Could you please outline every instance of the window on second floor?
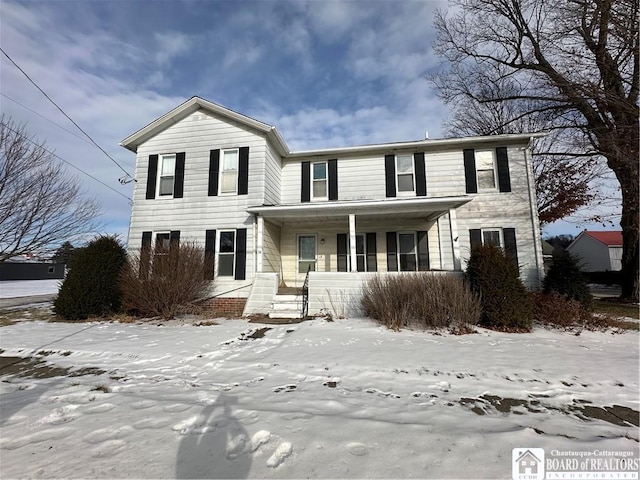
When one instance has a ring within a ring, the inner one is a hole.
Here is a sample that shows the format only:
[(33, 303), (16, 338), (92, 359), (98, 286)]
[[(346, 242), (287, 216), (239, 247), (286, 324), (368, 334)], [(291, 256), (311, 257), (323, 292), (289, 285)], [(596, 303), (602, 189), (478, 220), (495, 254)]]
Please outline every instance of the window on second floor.
[(222, 150), (222, 168), (220, 169), (221, 173), (220, 190), (221, 193), (237, 193), (238, 177), (238, 161), (239, 153), (238, 149)]
[(414, 163), (412, 155), (396, 155), (397, 192), (400, 194), (414, 193)]
[(327, 191), (328, 184), (327, 179), (327, 165), (326, 161), (321, 163), (314, 163), (312, 167), (312, 195), (313, 199), (321, 199), (326, 200), (328, 196)]
[(475, 155), (478, 190), (481, 191), (492, 190), (496, 189), (495, 160), (495, 155), (493, 150), (476, 150)]
[(175, 175), (176, 155), (174, 154), (166, 154), (160, 156), (160, 167), (158, 170), (159, 179), (158, 180), (158, 196), (172, 196), (174, 192)]

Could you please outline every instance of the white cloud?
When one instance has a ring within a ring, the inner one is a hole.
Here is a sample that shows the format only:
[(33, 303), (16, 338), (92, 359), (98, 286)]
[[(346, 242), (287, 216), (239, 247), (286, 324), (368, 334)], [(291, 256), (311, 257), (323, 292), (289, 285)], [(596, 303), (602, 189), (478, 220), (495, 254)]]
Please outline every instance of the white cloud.
[(194, 46), (195, 40), (193, 37), (179, 32), (171, 31), (169, 32), (159, 32), (155, 33), (155, 39), (156, 43), (155, 48), (155, 59), (158, 64), (165, 65), (176, 57), (189, 51)]

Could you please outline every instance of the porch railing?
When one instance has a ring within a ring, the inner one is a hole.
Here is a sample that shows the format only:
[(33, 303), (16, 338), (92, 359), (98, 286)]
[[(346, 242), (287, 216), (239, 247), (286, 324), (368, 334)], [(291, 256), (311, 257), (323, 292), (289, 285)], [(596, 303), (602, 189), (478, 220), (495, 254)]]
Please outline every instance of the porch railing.
[(311, 271), (311, 267), (309, 265), (302, 288), (302, 309), (301, 313), (303, 318), (307, 318), (306, 317), (308, 313), (309, 291), (309, 272)]

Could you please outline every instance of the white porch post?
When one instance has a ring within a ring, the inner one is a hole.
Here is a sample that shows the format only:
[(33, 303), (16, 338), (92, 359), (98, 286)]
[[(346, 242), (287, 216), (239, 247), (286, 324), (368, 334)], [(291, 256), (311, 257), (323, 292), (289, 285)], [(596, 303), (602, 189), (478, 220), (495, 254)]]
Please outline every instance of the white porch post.
[(456, 209), (449, 209), (449, 215), (450, 231), (452, 248), (454, 269), (456, 271), (461, 271), (460, 248), (459, 237), (456, 214)]
[(355, 214), (349, 214), (349, 240), (350, 252), (351, 272), (357, 272), (356, 242), (356, 235)]
[(263, 252), (264, 218), (261, 216), (257, 216), (257, 228), (256, 251), (257, 255), (256, 262), (256, 273), (263, 273)]

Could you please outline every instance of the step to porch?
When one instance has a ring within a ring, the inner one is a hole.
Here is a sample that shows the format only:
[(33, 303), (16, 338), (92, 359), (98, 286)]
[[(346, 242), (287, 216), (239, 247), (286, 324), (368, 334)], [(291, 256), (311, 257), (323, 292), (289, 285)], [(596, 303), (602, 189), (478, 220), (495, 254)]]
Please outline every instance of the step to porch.
[(294, 319), (299, 319), (303, 318), (302, 311), (303, 300), (301, 295), (286, 294), (288, 295), (276, 295), (272, 304), (272, 307), (268, 315), (271, 318)]

